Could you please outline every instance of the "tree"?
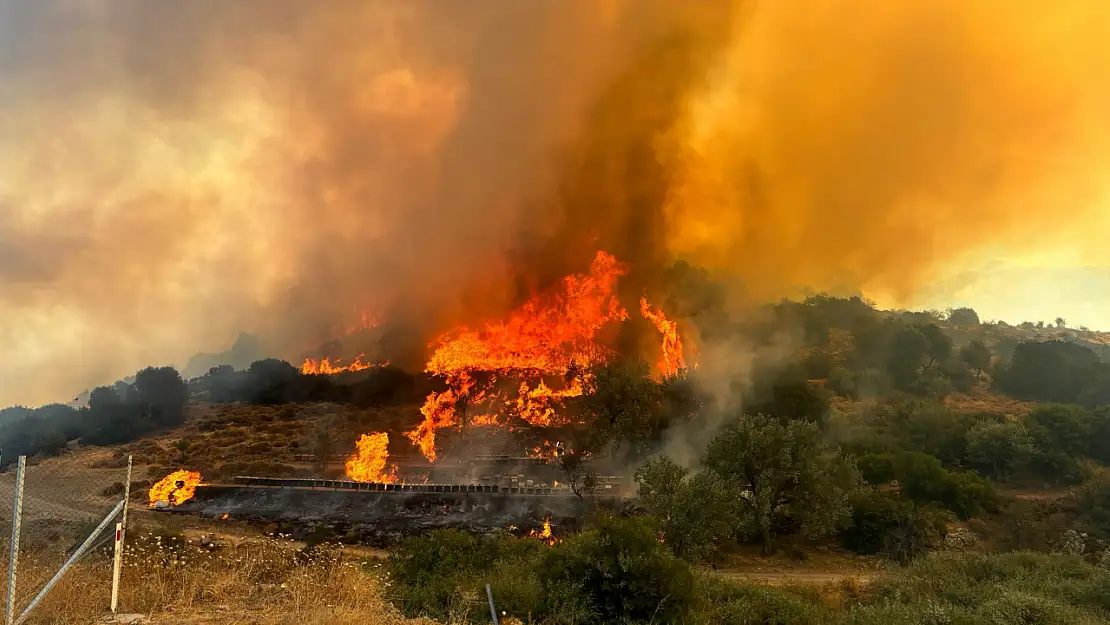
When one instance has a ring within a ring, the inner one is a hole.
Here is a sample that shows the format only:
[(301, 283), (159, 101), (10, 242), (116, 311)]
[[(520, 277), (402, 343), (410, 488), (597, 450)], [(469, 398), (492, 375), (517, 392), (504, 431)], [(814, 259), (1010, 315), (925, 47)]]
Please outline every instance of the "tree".
[(173, 443), (172, 447), (179, 452), (179, 463), (184, 465), (187, 453), (190, 447), (190, 442), (186, 439), (178, 439)]
[(179, 425), (184, 422), (184, 408), (188, 400), (188, 387), (178, 372), (172, 367), (155, 368), (151, 367), (138, 372), (134, 383), (135, 403), (141, 411), (145, 413), (153, 424), (158, 427), (169, 427)]
[(819, 387), (809, 383), (802, 367), (788, 367), (785, 371), (780, 371), (770, 384), (762, 385), (770, 388), (759, 389), (765, 398), (747, 407), (746, 411), (750, 414), (762, 414), (775, 417), (781, 420), (809, 420), (823, 426), (826, 421), (829, 409), (828, 399)]
[(318, 427), (314, 435), (312, 447), (313, 453), (316, 457), (315, 469), (318, 474), (323, 476), (335, 447), (330, 428), (325, 425)]
[(649, 378), (646, 363), (618, 363), (597, 368), (593, 370), (586, 392), (579, 400), (580, 409), (591, 417), (590, 421), (593, 425), (589, 447), (597, 451), (609, 444), (616, 450), (627, 443), (634, 455), (645, 452), (649, 446), (669, 425), (670, 417), (663, 408), (665, 399), (662, 386)]
[(980, 317), (974, 309), (966, 307), (962, 307), (951, 310), (948, 317), (949, 322), (956, 326), (976, 326), (980, 325)]
[(983, 473), (995, 479), (1007, 479), (1028, 463), (1034, 452), (1033, 442), (1024, 424), (1010, 421), (995, 422), (985, 421), (972, 427), (967, 434), (967, 454), (969, 462)]
[(1009, 366), (999, 368), (994, 377), (994, 385), (999, 391), (1019, 399), (1063, 403), (1074, 403), (1085, 389), (1097, 380), (1099, 373), (1105, 369), (1094, 351), (1084, 346), (1064, 341), (1053, 341), (1039, 342), (1032, 341), (1019, 344), (1015, 347)]
[(708, 445), (703, 464), (723, 478), (746, 513), (746, 520), (769, 553), (773, 547), (773, 536), (782, 523), (790, 521), (806, 535), (816, 537), (836, 532), (847, 519), (850, 512), (849, 497), (860, 484), (860, 475), (854, 463), (838, 454), (831, 457), (823, 454), (820, 431), (816, 424), (804, 421), (783, 422), (764, 415), (747, 416), (724, 430)]
[(901, 390), (915, 390), (919, 381), (921, 369), (930, 351), (930, 343), (919, 327), (909, 326), (902, 326), (895, 331), (891, 337), (888, 345), (886, 363), (887, 370), (895, 387)]
[(246, 380), (246, 393), (249, 402), (257, 404), (272, 405), (292, 402), (300, 399), (298, 384), (301, 376), (300, 371), (287, 362), (274, 359), (268, 359), (252, 363), (247, 371)]
[(924, 368), (929, 369), (937, 362), (946, 362), (952, 353), (953, 344), (951, 338), (947, 336), (939, 326), (933, 322), (929, 324), (916, 326), (916, 328), (925, 338), (927, 347), (926, 352), (928, 360)]
[(677, 556), (692, 560), (700, 560), (717, 537), (725, 535), (733, 524), (733, 503), (730, 494), (718, 475), (710, 471), (702, 471), (690, 476), (689, 472), (665, 455), (643, 464), (635, 473), (635, 479), (639, 486), (639, 498), (648, 511), (659, 520), (664, 541)]
[(134, 404), (124, 402), (115, 389), (107, 387), (99, 387), (91, 391), (87, 413), (87, 432), (83, 437), (85, 442), (96, 445), (110, 445), (129, 441), (150, 431), (153, 427), (146, 411), (142, 411)]
[(1054, 404), (1038, 406), (1027, 415), (1025, 421), (1036, 451), (1033, 460), (1033, 464), (1040, 474), (1055, 481), (1073, 482), (1080, 478), (1079, 458), (1087, 456), (1092, 448), (1092, 433), (1093, 421), (1091, 413), (1079, 406)]
[(959, 352), (960, 358), (969, 368), (976, 371), (976, 377), (979, 378), (984, 371), (990, 367), (992, 355), (988, 347), (981, 341), (976, 340), (962, 347)]
[(1059, 328), (1064, 328), (1066, 324), (1066, 320), (1062, 317), (1057, 317), (1055, 320), (1055, 325)]
[(932, 520), (928, 509), (898, 495), (869, 490), (863, 492), (853, 500), (852, 524), (841, 532), (841, 542), (848, 550), (865, 555), (880, 554), (903, 565), (926, 551), (932, 541), (938, 536), (937, 523)]
[(571, 450), (559, 456), (559, 465), (565, 476), (566, 482), (576, 496), (581, 500), (584, 494), (591, 491), (596, 487), (597, 479), (595, 475), (587, 469), (584, 463), (584, 454), (577, 450)]

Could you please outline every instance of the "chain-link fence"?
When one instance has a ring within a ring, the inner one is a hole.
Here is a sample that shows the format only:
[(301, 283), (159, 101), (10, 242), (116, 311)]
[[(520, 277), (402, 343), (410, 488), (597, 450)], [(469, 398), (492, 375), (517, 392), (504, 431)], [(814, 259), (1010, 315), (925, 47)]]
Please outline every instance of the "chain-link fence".
[[(7, 571), (4, 594), (8, 625), (37, 601), (67, 563), (80, 565), (65, 572), (68, 576), (91, 576), (96, 582), (66, 585), (82, 588), (82, 592), (102, 593), (106, 612), (111, 604), (113, 551), (116, 525), (123, 517), (123, 503), (129, 479), (129, 457), (107, 454), (76, 454), (41, 460), (29, 459), (23, 461), (23, 475), (20, 481), (19, 462), (10, 462), (0, 474), (0, 534), (3, 538), (0, 550)], [(11, 547), (17, 545), (17, 558), (12, 558)], [(18, 523), (13, 523), (13, 514), (18, 517)]]

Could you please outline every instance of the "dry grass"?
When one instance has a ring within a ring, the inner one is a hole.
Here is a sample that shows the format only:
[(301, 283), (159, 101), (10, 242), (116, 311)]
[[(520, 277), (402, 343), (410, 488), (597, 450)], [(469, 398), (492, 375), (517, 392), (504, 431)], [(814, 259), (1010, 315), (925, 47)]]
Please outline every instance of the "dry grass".
[[(276, 406), (257, 406), (242, 404), (201, 404), (188, 406), (186, 423), (172, 432), (159, 436), (146, 438), (120, 447), (116, 453), (118, 459), (132, 453), (136, 465), (149, 473), (136, 472), (136, 479), (143, 477), (156, 478), (183, 466), (199, 471), (207, 478), (217, 478), (252, 472), (270, 475), (293, 475), (312, 473), (312, 466), (295, 463), (294, 456), (301, 453), (314, 453), (318, 431), (327, 430), (333, 442), (333, 453), (346, 453), (354, 450), (354, 442), (360, 434), (372, 431), (399, 431), (418, 418), (417, 407), (361, 409), (353, 406), (320, 403)], [(184, 452), (174, 446), (180, 440), (189, 444)]]
[[(384, 579), (376, 565), (343, 556), (338, 550), (319, 550), (308, 556), (277, 539), (236, 546), (208, 547), (199, 540), (187, 540), (141, 532), (130, 539), (121, 580), (120, 612), (149, 614), (153, 623), (204, 624), (300, 625), (354, 623), (362, 625), (397, 624), (435, 624), (429, 620), (409, 620), (401, 616), (382, 599), (380, 591)], [(29, 623), (88, 625), (107, 613), (110, 599), (110, 561), (107, 555), (97, 553), (75, 567), (33, 613)], [(20, 573), (22, 605), (27, 603), (34, 591), (56, 568), (25, 557)]]

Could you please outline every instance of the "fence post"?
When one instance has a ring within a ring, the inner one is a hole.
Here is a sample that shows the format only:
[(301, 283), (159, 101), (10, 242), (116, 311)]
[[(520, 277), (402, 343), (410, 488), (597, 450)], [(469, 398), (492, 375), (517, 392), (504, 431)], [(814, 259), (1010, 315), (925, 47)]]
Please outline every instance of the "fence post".
[(90, 547), (122, 509), (124, 502), (120, 501), (113, 509), (101, 522), (46, 584), (38, 594), (34, 597), (15, 622), (15, 625), (19, 625), (24, 622), (31, 612), (65, 574), (73, 564), (82, 558)]
[(499, 625), (499, 621), (497, 615), (490, 584), (487, 583), (485, 586), (492, 620), (494, 625)]
[(19, 548), (25, 476), (26, 456), (19, 456), (17, 464), (17, 470), (14, 494), (12, 529), (10, 541), (6, 610), (5, 621), (6, 625), (13, 625), (15, 613), (17, 565)]
[(117, 610), (122, 551), (121, 549), (122, 537), (122, 523), (117, 523), (115, 529), (114, 552), (113, 568), (111, 602), (110, 608), (112, 613), (115, 614)]
[(115, 554), (113, 568), (111, 611), (114, 615), (117, 610), (119, 585), (120, 581), (120, 572), (122, 561), (122, 554), (127, 523), (127, 515), (129, 506), (133, 464), (133, 456), (128, 454), (127, 469), (124, 494), (124, 501), (121, 520), (116, 529)]

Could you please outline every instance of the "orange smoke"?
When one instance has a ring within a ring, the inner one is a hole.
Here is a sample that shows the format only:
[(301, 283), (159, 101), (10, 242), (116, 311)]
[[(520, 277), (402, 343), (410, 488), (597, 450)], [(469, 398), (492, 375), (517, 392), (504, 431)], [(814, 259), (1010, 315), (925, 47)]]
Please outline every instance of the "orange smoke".
[(160, 501), (167, 502), (172, 505), (179, 505), (194, 497), (196, 487), (201, 483), (201, 474), (197, 472), (179, 470), (168, 475), (152, 486), (149, 492), (149, 504), (152, 508)]
[(662, 335), (662, 356), (657, 365), (662, 377), (676, 377), (686, 367), (681, 339), (679, 335), (677, 322), (668, 319), (661, 310), (653, 310), (644, 297), (640, 299), (640, 309), (642, 316), (651, 321)]
[[(425, 421), (407, 435), (430, 461), (436, 460), (435, 437), (437, 430), (463, 424), (459, 411), (474, 407), (481, 415), (473, 425), (491, 425), (515, 416), (537, 426), (556, 425), (555, 407), (564, 398), (582, 395), (582, 377), (589, 366), (606, 361), (610, 351), (595, 341), (599, 331), (608, 324), (625, 320), (628, 315), (613, 292), (619, 278), (627, 273), (627, 268), (608, 253), (598, 251), (588, 273), (568, 276), (551, 292), (535, 296), (511, 314), (506, 321), (487, 323), (481, 332), (460, 327), (444, 336), (425, 367), (428, 373), (445, 376), (449, 387), (445, 392), (430, 394), (421, 410)], [(497, 386), (499, 378), (510, 373), (526, 380), (513, 386), (517, 397), (509, 400)], [(566, 385), (561, 389), (551, 389), (543, 379), (560, 377)], [(499, 413), (492, 404), (501, 404), (502, 412), (511, 413), (500, 419), (492, 415)], [(480, 384), (473, 374), (478, 371), (488, 373)]]
[(387, 472), (386, 467), (388, 457), (388, 433), (383, 433), (363, 434), (356, 443), (356, 454), (346, 462), (346, 475), (354, 481), (363, 482), (394, 483), (397, 479), (397, 471), (395, 466), (390, 466)]

